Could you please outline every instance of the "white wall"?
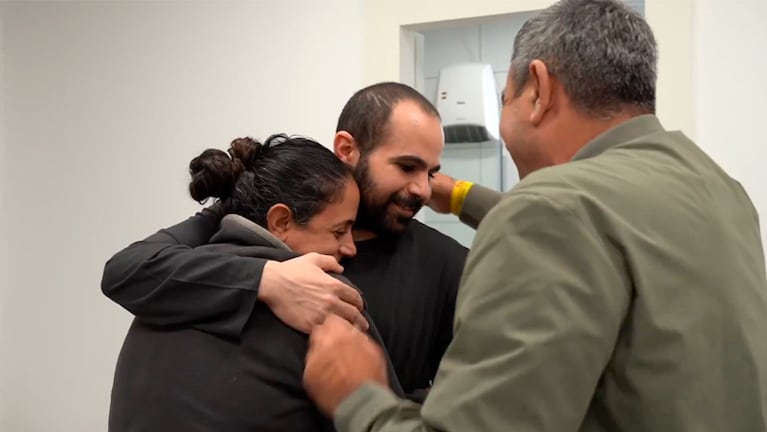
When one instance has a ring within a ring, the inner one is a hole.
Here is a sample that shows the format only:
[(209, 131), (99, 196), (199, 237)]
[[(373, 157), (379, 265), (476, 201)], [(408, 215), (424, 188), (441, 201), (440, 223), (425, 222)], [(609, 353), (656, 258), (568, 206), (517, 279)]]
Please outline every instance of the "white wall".
[(731, 175), (742, 183), (754, 202), (760, 215), (763, 241), (767, 244), (767, 159), (767, 142), (765, 138), (764, 125), (767, 118), (767, 88), (764, 81), (767, 76), (767, 60), (764, 47), (767, 42), (767, 3), (763, 0), (739, 0), (733, 3), (722, 0), (696, 0), (694, 10), (694, 56), (695, 134), (698, 144), (725, 168)]
[[(4, 17), (5, 3), (0, 2), (0, 395), (8, 394), (9, 389), (6, 384), (8, 376), (8, 359), (7, 344), (2, 317), (6, 315), (7, 306), (6, 297), (9, 290), (8, 265), (8, 234), (7, 217), (9, 206), (6, 194), (8, 185), (5, 129), (5, 90), (4, 67)], [(6, 423), (7, 411), (7, 402), (0, 396), (0, 427)]]
[(361, 33), (362, 1), (335, 0), (327, 1), (266, 0), (257, 2), (155, 2), (7, 3), (5, 26), (5, 97), (8, 141), (7, 160), (13, 185), (3, 210), (13, 228), (11, 232), (7, 298), (0, 297), (0, 328), (5, 329), (3, 374), (8, 380), (0, 392), (0, 405), (8, 409), (6, 418), (0, 417), (0, 431), (104, 431), (115, 360), (130, 316), (102, 296), (99, 284), (104, 261), (121, 247), (191, 214), (197, 207), (186, 194), (187, 162), (206, 146), (226, 147), (232, 137), (248, 133), (263, 138), (273, 130), (307, 134), (330, 144), (339, 111), (350, 94), (361, 86)]
[[(657, 115), (667, 129), (683, 131), (688, 134), (693, 134), (693, 86), (694, 74), (692, 56), (693, 39), (692, 20), (692, 0), (645, 0), (645, 16), (653, 30), (658, 46)], [(719, 29), (714, 27), (706, 30), (715, 32)]]

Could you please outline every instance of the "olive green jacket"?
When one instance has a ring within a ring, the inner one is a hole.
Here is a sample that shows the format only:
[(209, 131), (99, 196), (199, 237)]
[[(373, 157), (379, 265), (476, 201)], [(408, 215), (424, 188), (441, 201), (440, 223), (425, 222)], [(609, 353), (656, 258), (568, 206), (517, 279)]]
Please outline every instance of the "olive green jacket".
[(444, 356), (433, 387), (422, 407), (396, 398), (385, 388), (367, 383), (343, 402), (336, 412), (335, 423), (340, 432), (381, 431), (620, 432), (767, 432), (767, 284), (757, 214), (744, 190), (682, 133), (665, 131), (655, 116), (641, 116), (611, 129), (585, 146), (569, 163), (536, 171), (503, 196), (475, 186), (467, 198), (462, 219), (471, 224), (482, 220), (469, 256), (458, 296), (454, 339)]

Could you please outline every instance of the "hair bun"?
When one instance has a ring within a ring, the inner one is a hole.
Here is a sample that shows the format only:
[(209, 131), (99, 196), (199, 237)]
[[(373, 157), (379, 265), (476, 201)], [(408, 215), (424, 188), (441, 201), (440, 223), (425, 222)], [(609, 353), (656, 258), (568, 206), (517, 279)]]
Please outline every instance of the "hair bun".
[(224, 151), (213, 149), (207, 149), (199, 156), (193, 159), (189, 165), (189, 172), (192, 178), (189, 185), (189, 190), (191, 197), (200, 203), (211, 197), (218, 198), (223, 200), (229, 198), (232, 194), (240, 170), (236, 169), (232, 159)]
[(235, 171), (239, 175), (246, 167), (248, 168), (252, 167), (255, 161), (268, 147), (253, 138), (247, 137), (234, 139), (231, 143), (228, 151), (231, 156)]

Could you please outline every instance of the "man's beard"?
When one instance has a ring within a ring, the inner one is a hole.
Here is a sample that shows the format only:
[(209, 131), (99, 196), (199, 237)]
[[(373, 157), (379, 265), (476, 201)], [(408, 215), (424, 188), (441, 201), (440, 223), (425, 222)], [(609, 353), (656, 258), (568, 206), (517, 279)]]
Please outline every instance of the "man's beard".
[[(360, 203), (355, 226), (372, 231), (379, 235), (398, 235), (403, 233), (415, 214), (422, 208), (424, 201), (419, 197), (406, 193), (393, 193), (388, 196), (382, 197), (376, 193), (376, 185), (369, 173), (369, 166), (367, 158), (362, 157), (354, 171), (354, 177), (360, 189)], [(395, 204), (412, 211), (413, 216), (403, 216), (395, 213), (390, 207)]]

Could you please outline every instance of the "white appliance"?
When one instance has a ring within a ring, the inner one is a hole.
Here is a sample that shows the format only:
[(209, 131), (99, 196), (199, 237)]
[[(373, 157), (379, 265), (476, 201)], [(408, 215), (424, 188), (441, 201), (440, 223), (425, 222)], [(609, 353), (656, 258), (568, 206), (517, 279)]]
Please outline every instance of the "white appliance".
[(436, 107), (442, 118), (446, 143), (469, 143), (484, 142), (499, 139), (499, 110), (498, 95), (491, 65), (479, 63), (464, 63), (446, 67), (440, 70), (438, 81), (437, 102)]

